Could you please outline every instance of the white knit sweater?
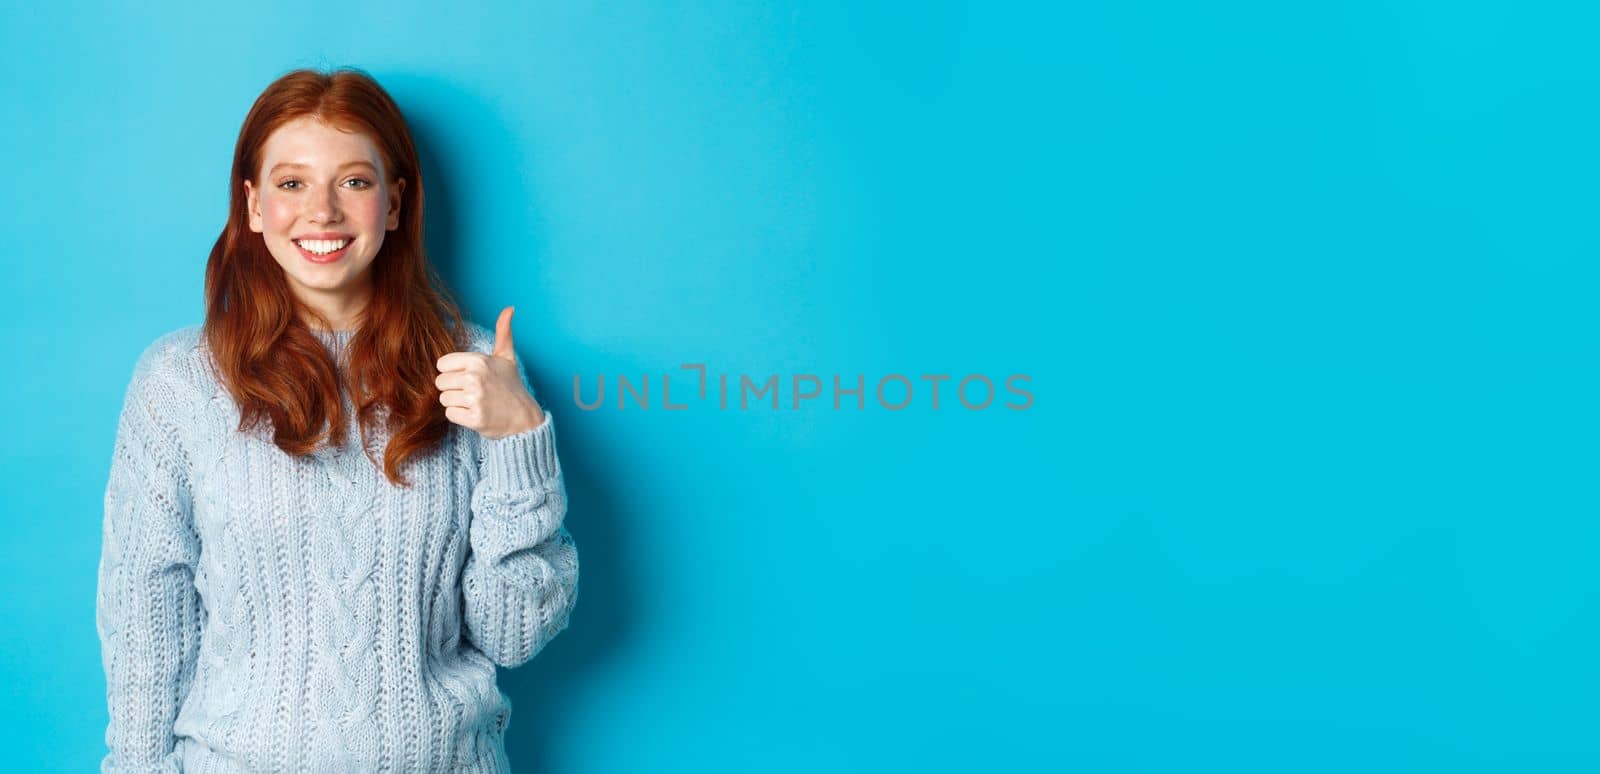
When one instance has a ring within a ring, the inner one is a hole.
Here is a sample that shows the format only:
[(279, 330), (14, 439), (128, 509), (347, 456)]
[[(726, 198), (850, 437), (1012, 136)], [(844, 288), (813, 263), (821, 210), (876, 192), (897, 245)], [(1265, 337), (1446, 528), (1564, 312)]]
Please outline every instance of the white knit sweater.
[[(134, 370), (121, 412), (107, 490), (96, 608), (110, 716), (102, 772), (508, 772), (503, 740), (512, 707), (496, 684), (495, 664), (511, 668), (529, 660), (566, 627), (578, 594), (578, 554), (565, 526), (566, 496), (550, 413), (538, 428), (494, 441), (454, 424), (443, 445), (404, 470), (415, 488), (396, 488), (363, 454), (348, 394), (346, 446), (297, 459), (274, 447), (267, 432), (239, 433), (237, 405), (215, 379), (198, 324), (164, 334), (145, 350)], [(316, 331), (342, 367), (352, 331)], [(490, 353), (493, 338), (486, 328), (470, 322), (473, 351)], [(380, 428), (369, 443), (380, 461), (386, 436)]]

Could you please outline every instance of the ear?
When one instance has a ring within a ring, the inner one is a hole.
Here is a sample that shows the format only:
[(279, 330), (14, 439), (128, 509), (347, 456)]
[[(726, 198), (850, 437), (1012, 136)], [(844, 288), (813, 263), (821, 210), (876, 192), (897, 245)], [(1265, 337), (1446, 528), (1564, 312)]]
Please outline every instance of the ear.
[(398, 230), (400, 219), (401, 196), (404, 190), (407, 181), (403, 178), (397, 178), (390, 191), (389, 198), (390, 206), (387, 219), (386, 230)]
[(250, 180), (244, 180), (244, 186), (246, 191), (248, 223), (250, 230), (256, 233), (263, 233), (263, 228), (262, 218), (259, 211), (259, 205), (258, 194)]

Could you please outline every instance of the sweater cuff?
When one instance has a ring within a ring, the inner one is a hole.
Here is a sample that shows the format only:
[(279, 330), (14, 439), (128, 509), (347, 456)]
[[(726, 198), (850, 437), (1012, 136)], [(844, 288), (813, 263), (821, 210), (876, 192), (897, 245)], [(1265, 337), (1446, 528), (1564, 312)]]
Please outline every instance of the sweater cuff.
[(481, 471), (482, 482), (496, 491), (508, 492), (527, 489), (546, 488), (561, 475), (553, 425), (553, 414), (544, 410), (544, 421), (537, 427), (498, 439), (482, 438), (484, 454)]

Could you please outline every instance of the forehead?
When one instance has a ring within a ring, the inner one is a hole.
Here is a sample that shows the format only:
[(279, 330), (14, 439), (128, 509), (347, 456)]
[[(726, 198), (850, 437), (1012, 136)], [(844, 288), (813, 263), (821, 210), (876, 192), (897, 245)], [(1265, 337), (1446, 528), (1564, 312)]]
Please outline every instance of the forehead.
[(269, 135), (263, 147), (262, 168), (268, 170), (279, 164), (299, 164), (314, 168), (335, 168), (346, 163), (365, 161), (382, 171), (381, 157), (373, 140), (366, 133), (344, 131), (312, 117), (301, 117), (284, 124)]

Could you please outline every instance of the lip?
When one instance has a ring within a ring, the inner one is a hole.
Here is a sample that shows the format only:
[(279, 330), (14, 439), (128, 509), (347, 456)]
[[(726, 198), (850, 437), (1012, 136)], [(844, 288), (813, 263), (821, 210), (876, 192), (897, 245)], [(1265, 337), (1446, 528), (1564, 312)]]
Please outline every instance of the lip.
[(354, 244), (355, 239), (344, 235), (334, 235), (329, 237), (313, 236), (299, 237), (295, 239), (336, 239), (343, 238), (349, 240), (344, 247), (334, 252), (324, 255), (320, 255), (307, 251), (296, 242), (292, 241), (298, 252), (309, 261), (319, 264), (327, 264), (337, 261), (346, 255)]

